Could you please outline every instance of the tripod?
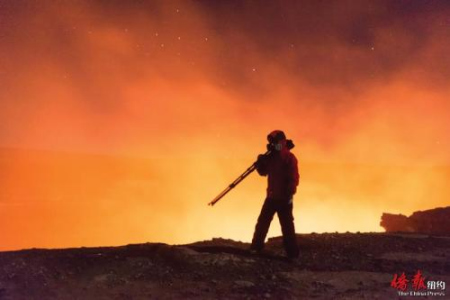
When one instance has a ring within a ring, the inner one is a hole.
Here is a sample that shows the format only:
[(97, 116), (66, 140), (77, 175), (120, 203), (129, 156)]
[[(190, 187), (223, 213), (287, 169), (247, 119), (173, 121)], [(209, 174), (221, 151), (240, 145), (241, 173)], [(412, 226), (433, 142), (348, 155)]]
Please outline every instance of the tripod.
[[(256, 162), (255, 162), (244, 172), (234, 181), (225, 189), (217, 196), (210, 202), (209, 201), (208, 205), (212, 206), (216, 203), (230, 191), (243, 180), (249, 175), (256, 169)], [(272, 151), (268, 150), (264, 155), (268, 155)]]
[[(212, 206), (216, 203), (235, 187), (237, 185), (249, 175), (256, 169), (256, 163), (258, 162), (255, 162), (244, 172), (234, 181), (217, 196), (210, 202), (209, 201), (208, 205)], [(287, 140), (286, 142), (286, 146), (290, 149), (294, 148), (295, 146), (292, 140)], [(273, 145), (269, 144), (267, 146), (268, 151), (263, 155), (269, 155), (273, 150)]]

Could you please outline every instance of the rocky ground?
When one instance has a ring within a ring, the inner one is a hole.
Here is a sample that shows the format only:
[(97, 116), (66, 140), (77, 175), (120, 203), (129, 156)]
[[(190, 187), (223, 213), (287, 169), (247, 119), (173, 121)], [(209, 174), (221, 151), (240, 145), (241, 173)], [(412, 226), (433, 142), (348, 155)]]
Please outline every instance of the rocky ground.
[[(415, 234), (388, 234), (376, 233), (350, 234), (318, 234), (298, 235), (301, 251), (301, 258), (295, 262), (284, 259), (281, 238), (273, 238), (268, 241), (266, 252), (260, 255), (251, 254), (246, 249), (250, 245), (230, 240), (216, 239), (185, 245), (173, 245), (150, 243), (117, 247), (54, 249), (35, 249), (0, 253), (0, 299), (311, 299), (405, 299), (390, 285), (395, 273), (405, 273), (409, 279), (420, 269), (427, 280), (439, 280), (450, 284), (450, 238)], [(444, 296), (429, 296), (428, 299), (441, 299), (450, 298), (450, 287)]]

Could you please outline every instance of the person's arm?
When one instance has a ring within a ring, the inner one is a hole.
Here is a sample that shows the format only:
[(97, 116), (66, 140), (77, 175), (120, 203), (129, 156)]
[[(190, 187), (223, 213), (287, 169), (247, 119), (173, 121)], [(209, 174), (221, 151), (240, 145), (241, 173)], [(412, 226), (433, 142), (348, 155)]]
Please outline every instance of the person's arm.
[(297, 187), (299, 183), (300, 177), (298, 169), (298, 162), (295, 156), (295, 155), (292, 154), (289, 161), (288, 170), (288, 175), (289, 173), (288, 179), (288, 183), (287, 190), (289, 195), (291, 196), (295, 194), (296, 192)]
[(256, 167), (256, 169), (259, 175), (264, 176), (266, 176), (268, 173), (268, 156), (263, 154), (259, 154), (255, 165)]

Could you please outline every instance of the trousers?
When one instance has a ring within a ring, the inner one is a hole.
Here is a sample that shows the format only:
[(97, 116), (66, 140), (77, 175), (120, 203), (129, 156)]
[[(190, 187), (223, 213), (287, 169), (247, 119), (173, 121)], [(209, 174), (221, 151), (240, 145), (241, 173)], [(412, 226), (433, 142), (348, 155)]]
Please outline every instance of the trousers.
[(293, 206), (292, 201), (281, 201), (277, 199), (270, 198), (266, 198), (256, 224), (251, 246), (252, 250), (261, 251), (264, 247), (264, 242), (272, 220), (275, 213), (277, 213), (281, 227), (283, 236), (283, 243), (287, 256), (293, 258), (298, 257), (299, 251), (295, 231), (293, 212)]

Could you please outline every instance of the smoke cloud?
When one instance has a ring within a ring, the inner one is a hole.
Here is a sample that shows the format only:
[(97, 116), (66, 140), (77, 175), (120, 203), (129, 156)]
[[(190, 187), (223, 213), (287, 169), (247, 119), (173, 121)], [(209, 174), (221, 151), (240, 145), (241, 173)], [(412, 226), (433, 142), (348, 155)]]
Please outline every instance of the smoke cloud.
[[(283, 129), (297, 145), (293, 151), (299, 159), (301, 179), (295, 210), (297, 231), (378, 231), (382, 211), (409, 213), (415, 210), (448, 205), (450, 150), (450, 111), (448, 79), (450, 75), (450, 5), (445, 1), (279, 1), (263, 3), (251, 1), (20, 1), (0, 2), (0, 131), (1, 161), (0, 227), (4, 230), (0, 248), (85, 246), (150, 241), (180, 243), (219, 236), (249, 241), (264, 196), (265, 180), (254, 175), (212, 209), (205, 204), (246, 168), (265, 147), (265, 137), (272, 129)], [(269, 234), (280, 234), (277, 224)]]

